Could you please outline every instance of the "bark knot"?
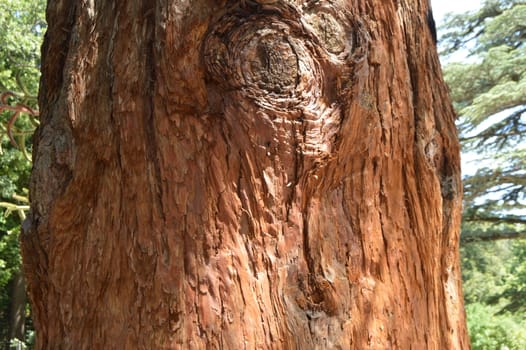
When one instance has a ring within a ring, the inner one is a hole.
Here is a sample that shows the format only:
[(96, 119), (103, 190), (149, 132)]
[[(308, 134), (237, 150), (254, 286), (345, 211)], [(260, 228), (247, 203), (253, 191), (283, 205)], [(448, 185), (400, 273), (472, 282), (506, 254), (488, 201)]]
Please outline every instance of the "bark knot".
[(321, 109), (321, 104), (330, 105), (332, 101), (324, 101), (329, 94), (334, 99), (334, 90), (342, 90), (341, 79), (350, 78), (350, 74), (342, 77), (332, 77), (333, 72), (345, 72), (354, 62), (354, 54), (364, 42), (356, 38), (362, 36), (355, 22), (345, 10), (317, 3), (301, 7), (285, 2), (276, 2), (271, 6), (255, 7), (256, 10), (249, 11), (252, 7), (237, 7), (228, 11), (211, 26), (203, 42), (204, 60), (208, 81), (218, 85), (222, 91), (239, 91), (245, 97), (255, 102), (260, 107), (281, 111), (289, 111), (293, 108)]
[(247, 19), (232, 15), (226, 16), (216, 24), (206, 39), (204, 45), (206, 67), (210, 80), (229, 90), (241, 91), (244, 96), (256, 102), (259, 106), (271, 109), (286, 110), (302, 103), (308, 103), (322, 90), (321, 69), (319, 65), (313, 58), (313, 49), (297, 33), (293, 25), (271, 14), (254, 15)]

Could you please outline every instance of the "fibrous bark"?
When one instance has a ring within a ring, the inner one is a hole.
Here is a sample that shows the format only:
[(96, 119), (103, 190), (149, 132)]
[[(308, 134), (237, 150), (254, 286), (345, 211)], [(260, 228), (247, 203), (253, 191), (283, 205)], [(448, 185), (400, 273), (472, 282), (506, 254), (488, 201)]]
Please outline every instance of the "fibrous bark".
[(63, 0), (49, 3), (40, 100), (42, 119), (36, 138), (32, 189), (32, 210), (23, 235), (24, 262), (34, 312), (38, 349), (160, 349), (164, 348), (281, 349), (459, 349), (468, 348), (460, 287), (458, 251), (461, 192), (458, 143), (451, 108), (428, 23), (429, 4), (423, 0), (383, 2), (371, 1), (151, 1), (117, 2)]

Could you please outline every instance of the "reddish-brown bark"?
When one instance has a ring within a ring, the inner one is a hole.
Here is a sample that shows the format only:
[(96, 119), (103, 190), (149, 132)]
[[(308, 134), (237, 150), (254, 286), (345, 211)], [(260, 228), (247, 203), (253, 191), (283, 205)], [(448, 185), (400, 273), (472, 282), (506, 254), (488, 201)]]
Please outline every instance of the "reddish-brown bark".
[(40, 95), (41, 125), (37, 133), (32, 188), (32, 210), (23, 235), (24, 262), (34, 313), (38, 349), (333, 349), (467, 349), (458, 255), (461, 185), (459, 177), (459, 149), (452, 110), (427, 21), (428, 0), (372, 1), (233, 1), (161, 1), (101, 2), (65, 0), (48, 4), (49, 29), (43, 50), (43, 75)]

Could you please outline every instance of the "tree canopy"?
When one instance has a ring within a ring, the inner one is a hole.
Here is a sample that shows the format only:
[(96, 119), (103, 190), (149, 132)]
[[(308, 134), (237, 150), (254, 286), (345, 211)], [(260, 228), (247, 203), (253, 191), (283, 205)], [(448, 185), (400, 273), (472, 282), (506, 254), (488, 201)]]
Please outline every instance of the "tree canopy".
[(526, 347), (525, 326), (526, 292), (526, 242), (522, 238), (526, 237), (525, 201), (526, 197), (526, 150), (525, 146), (526, 126), (526, 1), (491, 0), (483, 2), (480, 9), (466, 13), (448, 16), (441, 28), (442, 34), (440, 44), (445, 63), (444, 72), (459, 119), (459, 127), (464, 156), (473, 159), (469, 165), (477, 169), (466, 174), (463, 179), (465, 195), (462, 234), (462, 263), (463, 287), (470, 334), (473, 349), (521, 349)]
[(45, 1), (13, 0), (1, 0), (0, 5), (0, 92), (1, 96), (0, 103), (0, 348), (8, 341), (9, 321), (9, 312), (12, 301), (11, 295), (13, 276), (20, 272), (20, 260), (18, 235), (24, 210), (27, 206), (27, 190), (31, 165), (31, 136), (35, 126), (36, 120), (26, 112), (36, 108), (36, 99), (38, 88), (40, 56), (40, 47), (45, 27), (44, 15)]
[[(462, 14), (448, 16), (442, 29), (441, 49), (446, 63), (444, 74), (451, 91), (451, 95), (460, 118), (461, 139), (465, 156), (476, 153), (477, 171), (464, 177), (465, 205), (463, 235), (464, 240), (526, 237), (526, 220), (524, 216), (526, 193), (526, 150), (524, 141), (526, 134), (526, 2), (514, 0), (490, 0), (484, 2), (479, 10)], [(466, 59), (454, 62), (454, 55), (466, 54)]]

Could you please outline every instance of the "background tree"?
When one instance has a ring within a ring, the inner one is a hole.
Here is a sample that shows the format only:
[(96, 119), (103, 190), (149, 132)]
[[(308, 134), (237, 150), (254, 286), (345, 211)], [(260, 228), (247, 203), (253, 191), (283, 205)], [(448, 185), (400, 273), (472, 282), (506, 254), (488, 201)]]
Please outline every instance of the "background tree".
[(379, 2), (375, 1), (234, 1), (144, 2), (49, 2), (47, 13), (49, 28), (43, 50), (42, 81), (39, 97), (42, 124), (35, 135), (34, 166), (31, 186), (32, 208), (22, 237), (24, 261), (37, 331), (37, 348), (85, 349), (100, 348), (387, 348), (468, 349), (460, 289), (458, 251), (461, 192), (458, 145), (452, 110), (441, 74), (429, 20), (428, 1)]
[(498, 241), (483, 241), (466, 243), (461, 246), (463, 285), (470, 336), (473, 350), (492, 349), (522, 349), (526, 347), (526, 339), (524, 331), (526, 327), (526, 319), (524, 315), (524, 292), (526, 285), (526, 277), (524, 273), (526, 269), (526, 261), (523, 256), (526, 249), (526, 240), (500, 240)]
[[(525, 322), (526, 261), (524, 257), (526, 230), (525, 208), (526, 160), (525, 144), (526, 80), (526, 3), (522, 1), (484, 1), (480, 10), (458, 15), (451, 15), (446, 21), (441, 43), (447, 64), (444, 70), (460, 120), (461, 137), (464, 155), (475, 159), (478, 170), (464, 177), (465, 198), (461, 248), (463, 283), (470, 335), (474, 349), (526, 349)], [(469, 57), (461, 62), (454, 62), (454, 56), (467, 52)]]
[(526, 220), (524, 216), (526, 193), (526, 151), (525, 144), (526, 126), (525, 122), (526, 102), (526, 24), (526, 2), (514, 0), (484, 1), (480, 10), (463, 14), (450, 16), (443, 27), (444, 32), (441, 42), (444, 55), (456, 53), (460, 50), (469, 52), (467, 61), (448, 63), (444, 69), (445, 78), (450, 88), (454, 103), (460, 117), (461, 139), (465, 154), (476, 153), (479, 168), (475, 174), (464, 177), (464, 213), (463, 240), (526, 237)]
[(29, 329), (24, 326), (31, 321), (26, 319), (25, 287), (21, 270), (21, 260), (19, 250), (19, 238), (20, 224), (27, 206), (27, 189), (29, 185), (31, 138), (35, 125), (35, 119), (31, 119), (29, 114), (22, 112), (15, 118), (16, 110), (22, 109), (26, 111), (36, 107), (36, 99), (38, 86), (40, 58), (40, 46), (45, 28), (44, 15), (45, 1), (10, 0), (0, 2), (0, 181), (0, 348), (4, 349), (12, 338), (26, 340)]

